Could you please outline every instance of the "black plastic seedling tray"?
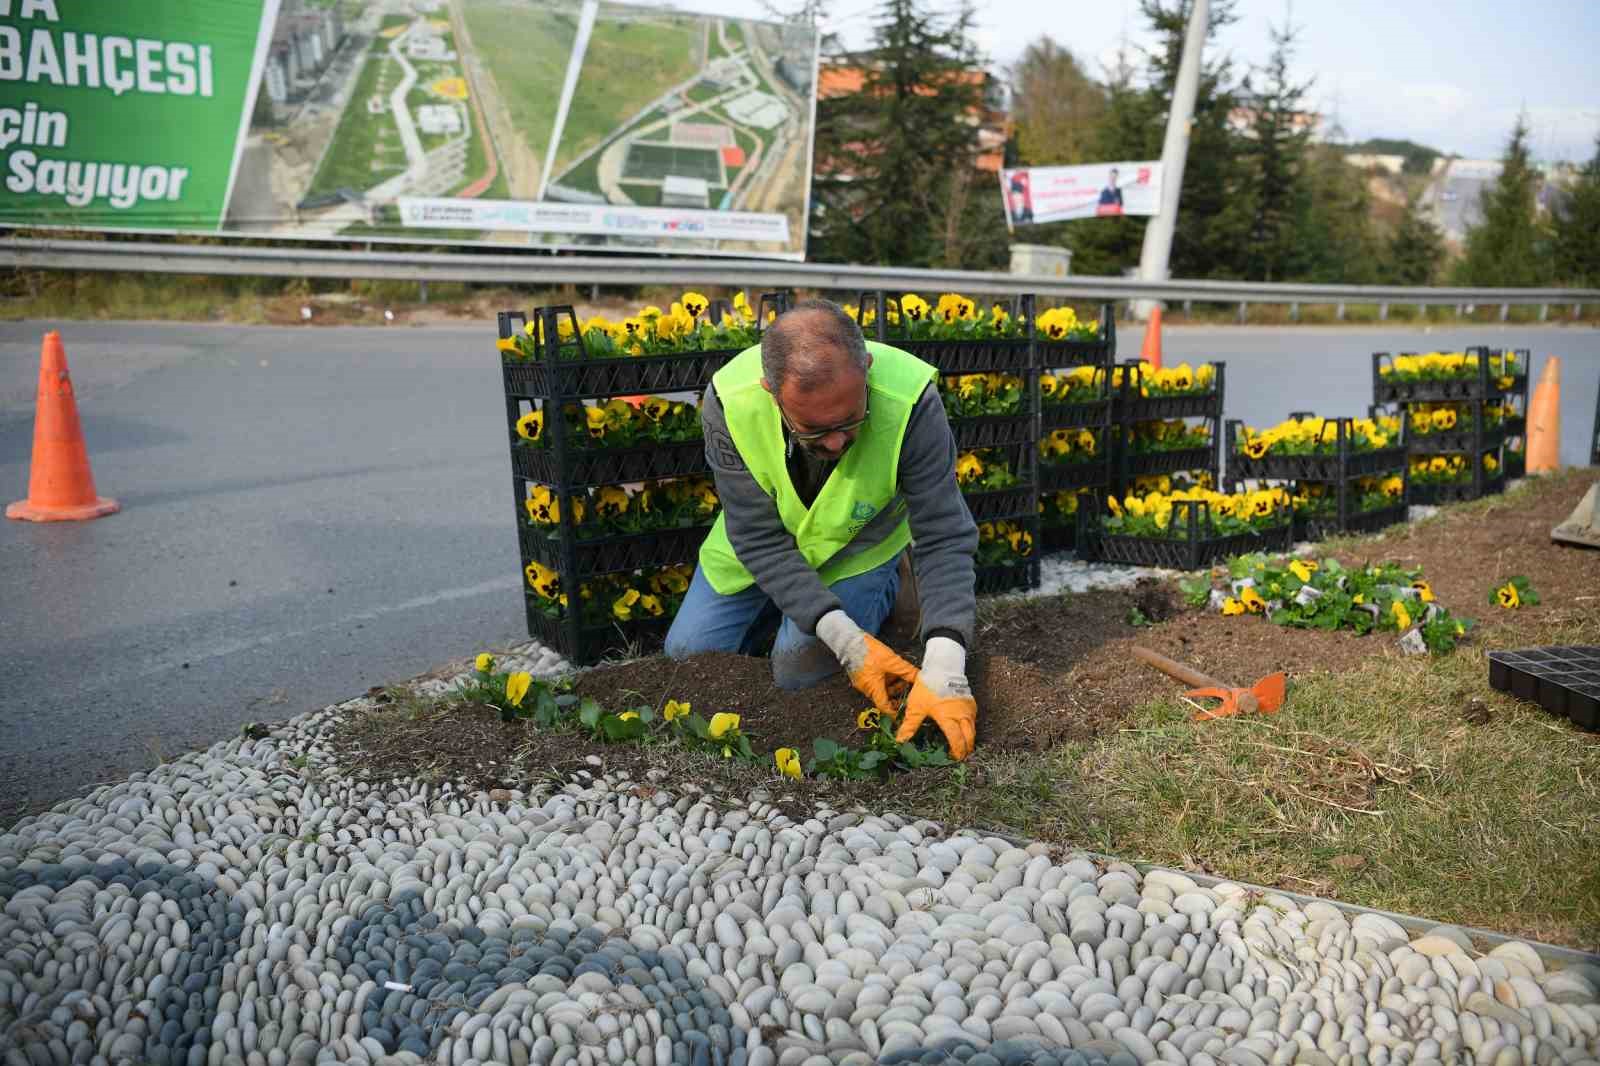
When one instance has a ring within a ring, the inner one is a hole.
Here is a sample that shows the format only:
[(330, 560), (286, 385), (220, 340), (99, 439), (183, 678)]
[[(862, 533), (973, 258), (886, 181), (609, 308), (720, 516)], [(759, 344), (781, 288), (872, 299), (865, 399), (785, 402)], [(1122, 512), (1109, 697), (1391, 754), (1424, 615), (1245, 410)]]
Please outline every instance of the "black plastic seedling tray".
[(1491, 687), (1537, 703), (1555, 715), (1568, 718), (1578, 727), (1591, 731), (1600, 731), (1600, 646), (1547, 646), (1521, 650), (1488, 652)]

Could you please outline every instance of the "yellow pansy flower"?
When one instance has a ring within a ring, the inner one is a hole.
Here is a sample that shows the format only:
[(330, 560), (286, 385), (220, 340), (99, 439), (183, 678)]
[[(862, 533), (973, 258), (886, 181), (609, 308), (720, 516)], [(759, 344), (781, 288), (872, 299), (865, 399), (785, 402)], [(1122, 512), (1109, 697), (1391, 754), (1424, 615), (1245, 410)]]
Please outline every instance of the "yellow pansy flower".
[(508, 676), (505, 693), (508, 702), (515, 706), (520, 707), (532, 683), (532, 675), (527, 672), (515, 672)]
[(1403, 602), (1396, 599), (1391, 605), (1391, 613), (1394, 617), (1398, 629), (1405, 630), (1410, 628), (1412, 621), (1410, 614)]
[(663, 710), (663, 719), (669, 723), (689, 714), (691, 705), (688, 701), (682, 702), (669, 699), (666, 703)]
[(865, 731), (876, 730), (880, 725), (881, 713), (873, 707), (858, 713), (858, 730)]
[(478, 654), (475, 659), (475, 669), (480, 672), (486, 673), (491, 670), (494, 662), (492, 654), (487, 652), (483, 652)]
[(708, 729), (708, 735), (714, 739), (720, 739), (731, 730), (736, 730), (740, 722), (740, 715), (732, 712), (719, 712), (711, 717)]
[(802, 776), (801, 763), (798, 751), (792, 748), (779, 748), (774, 753), (775, 764), (780, 774), (798, 781)]

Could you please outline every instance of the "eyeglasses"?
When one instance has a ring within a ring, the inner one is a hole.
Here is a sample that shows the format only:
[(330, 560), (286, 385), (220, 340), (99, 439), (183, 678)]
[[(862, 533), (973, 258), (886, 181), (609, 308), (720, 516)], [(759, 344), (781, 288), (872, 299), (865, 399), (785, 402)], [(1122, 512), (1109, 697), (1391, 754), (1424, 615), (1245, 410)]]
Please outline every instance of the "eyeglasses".
[(834, 433), (849, 433), (859, 429), (868, 419), (868, 411), (864, 409), (863, 416), (856, 420), (820, 430), (803, 432), (796, 429), (783, 410), (781, 405), (774, 396), (774, 402), (778, 409), (782, 422), (793, 440), (802, 443), (814, 443)]

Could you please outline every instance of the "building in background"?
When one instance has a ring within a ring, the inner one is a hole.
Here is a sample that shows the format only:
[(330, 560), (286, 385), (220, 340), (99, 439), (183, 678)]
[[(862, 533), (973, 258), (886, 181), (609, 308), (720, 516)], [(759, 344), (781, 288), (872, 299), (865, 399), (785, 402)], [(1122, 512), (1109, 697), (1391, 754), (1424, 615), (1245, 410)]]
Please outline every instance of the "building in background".
[(305, 8), (292, 7), (279, 15), (269, 47), (264, 78), (265, 91), (274, 107), (283, 108), (303, 98), (328, 66), (344, 40), (346, 33), (340, 6), (336, 3), (327, 7)]

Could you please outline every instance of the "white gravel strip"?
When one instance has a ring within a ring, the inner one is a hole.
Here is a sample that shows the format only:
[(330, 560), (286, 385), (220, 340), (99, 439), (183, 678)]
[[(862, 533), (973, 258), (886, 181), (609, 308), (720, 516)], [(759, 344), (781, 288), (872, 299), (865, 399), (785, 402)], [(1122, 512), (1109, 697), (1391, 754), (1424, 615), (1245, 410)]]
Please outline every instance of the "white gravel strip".
[(342, 718), (368, 706), (360, 699), (289, 722), (264, 739), (236, 738), (66, 803), (0, 837), (0, 1049), (9, 1064), (141, 1062), (271, 1066), (319, 1061), (774, 1066), (960, 1061), (975, 1064), (1334, 1066), (1465, 1063), (1554, 1066), (1600, 1060), (1600, 967), (1577, 965), (1551, 973), (1528, 945), (1512, 942), (1480, 956), (1458, 931), (1443, 927), (1412, 941), (1393, 921), (1229, 885), (1205, 888), (1184, 877), (971, 836), (948, 838), (935, 823), (823, 809), (798, 822), (779, 813), (770, 794), (715, 798), (694, 787), (587, 774), (551, 791), (471, 794), (403, 779), (371, 788), (334, 766), (327, 736)]

